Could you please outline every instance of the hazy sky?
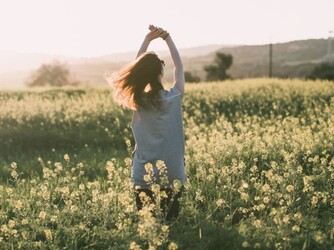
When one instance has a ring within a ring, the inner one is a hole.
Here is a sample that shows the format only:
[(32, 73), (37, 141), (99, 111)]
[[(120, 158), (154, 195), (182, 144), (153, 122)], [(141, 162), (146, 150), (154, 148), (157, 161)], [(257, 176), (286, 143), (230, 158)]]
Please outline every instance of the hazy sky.
[[(330, 30), (334, 30), (334, 0), (189, 0), (0, 0), (0, 51), (32, 52), (73, 56), (94, 56), (112, 53), (137, 50), (147, 30), (147, 26), (152, 23), (168, 30), (172, 35), (177, 45), (182, 48), (210, 44), (265, 44), (271, 41), (275, 43), (308, 38), (327, 38)], [(161, 40), (155, 42), (151, 49), (165, 49), (164, 44)]]

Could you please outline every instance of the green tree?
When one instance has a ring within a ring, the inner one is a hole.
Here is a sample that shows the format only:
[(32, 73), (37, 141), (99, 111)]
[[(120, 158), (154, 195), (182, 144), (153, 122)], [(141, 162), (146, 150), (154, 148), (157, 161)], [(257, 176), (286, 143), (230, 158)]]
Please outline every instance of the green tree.
[(192, 74), (191, 72), (187, 71), (184, 72), (185, 77), (185, 81), (190, 83), (194, 83), (199, 82), (201, 81), (200, 77), (197, 76)]
[(215, 59), (214, 64), (203, 67), (207, 74), (207, 78), (206, 76), (207, 81), (214, 81), (230, 79), (231, 77), (226, 72), (228, 68), (230, 68), (233, 62), (233, 58), (232, 55), (219, 52), (217, 52), (216, 55)]
[(73, 80), (71, 76), (70, 71), (66, 64), (61, 63), (57, 61), (55, 61), (49, 64), (42, 64), (36, 71), (31, 74), (29, 81), (28, 79), (27, 85), (31, 87), (40, 86), (53, 86), (58, 87), (68, 85), (76, 86), (80, 83), (77, 81)]
[(334, 63), (322, 63), (316, 66), (315, 67), (308, 77), (308, 78), (313, 80), (317, 79), (330, 80), (334, 80)]

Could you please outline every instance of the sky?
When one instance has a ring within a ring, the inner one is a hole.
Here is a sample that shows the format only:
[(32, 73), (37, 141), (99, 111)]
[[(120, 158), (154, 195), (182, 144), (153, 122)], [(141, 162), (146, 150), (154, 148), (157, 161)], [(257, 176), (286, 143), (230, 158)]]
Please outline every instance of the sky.
[[(138, 49), (148, 30), (148, 25), (153, 24), (168, 30), (178, 47), (183, 48), (213, 44), (262, 44), (283, 42), (314, 38), (328, 38), (330, 29), (334, 31), (334, 0), (200, 0), (20, 0), (0, 0), (0, 52), (24, 52), (77, 57), (89, 57), (121, 52), (133, 51)], [(167, 49), (162, 39), (152, 42), (151, 49)]]

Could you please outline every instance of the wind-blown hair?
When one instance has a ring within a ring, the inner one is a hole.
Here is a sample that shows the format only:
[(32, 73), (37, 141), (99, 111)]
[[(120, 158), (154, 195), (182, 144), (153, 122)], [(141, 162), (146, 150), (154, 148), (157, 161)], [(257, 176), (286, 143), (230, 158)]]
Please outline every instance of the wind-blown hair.
[[(162, 62), (154, 52), (145, 52), (132, 63), (113, 76), (107, 77), (107, 81), (113, 85), (113, 96), (115, 101), (122, 106), (129, 109), (136, 110), (140, 107), (145, 107), (146, 103), (146, 100), (154, 104), (160, 105), (156, 101), (159, 90), (163, 89), (163, 86), (161, 82), (161, 76), (163, 72), (163, 60)], [(145, 91), (149, 86), (149, 91), (145, 93)]]

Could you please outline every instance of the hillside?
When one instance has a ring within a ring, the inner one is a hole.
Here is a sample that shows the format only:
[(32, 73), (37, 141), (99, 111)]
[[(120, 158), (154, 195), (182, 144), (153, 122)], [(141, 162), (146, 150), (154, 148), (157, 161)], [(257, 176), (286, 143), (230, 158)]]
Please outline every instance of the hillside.
[[(327, 53), (328, 42), (324, 39), (295, 41), (287, 43), (273, 44), (273, 75), (277, 77), (305, 77), (313, 69), (314, 65), (323, 61)], [(232, 54), (234, 59), (234, 63), (230, 71), (231, 75), (236, 78), (255, 77), (260, 77), (268, 75), (269, 61), (269, 45), (263, 45), (261, 46), (243, 46), (235, 48), (229, 48), (221, 49), (222, 52)]]
[[(43, 63), (49, 63), (56, 59), (62, 62), (66, 62), (77, 79), (86, 84), (103, 85), (105, 82), (102, 76), (105, 71), (116, 71), (133, 59), (136, 55), (136, 51), (132, 51), (123, 53), (117, 53), (98, 57), (86, 58), (72, 58), (56, 55), (45, 55), (30, 53), (15, 53), (1, 52), (0, 50), (0, 88), (7, 87), (22, 87), (25, 83), (32, 71), (38, 68)], [(199, 46), (197, 47), (180, 49), (180, 53), (188, 58), (192, 58), (209, 54), (223, 47), (228, 47), (229, 45), (214, 44), (214, 45)], [(156, 51), (159, 56), (166, 58), (169, 54), (169, 51)]]
[[(280, 77), (303, 78), (308, 75), (315, 65), (324, 61), (329, 60), (333, 61), (333, 54), (329, 59), (327, 56), (328, 43), (327, 39), (312, 39), (310, 40), (294, 41), (286, 43), (281, 43), (273, 44), (273, 77)], [(263, 77), (268, 76), (269, 66), (269, 44), (265, 45), (243, 46), (228, 48), (223, 48), (218, 51), (233, 55), (234, 62), (229, 72), (233, 78), (246, 78)], [(203, 79), (205, 78), (205, 73), (203, 69), (203, 65), (210, 64), (214, 59), (215, 53), (210, 53), (210, 54), (190, 60), (185, 59), (185, 68), (189, 71), (194, 72)]]
[[(204, 55), (192, 56), (190, 53), (180, 52), (183, 59), (185, 70), (197, 75), (204, 80), (205, 76), (204, 66), (212, 63), (214, 59), (216, 51), (219, 51), (233, 55), (234, 62), (229, 72), (233, 78), (245, 78), (264, 77), (268, 76), (269, 66), (269, 44), (265, 45), (241, 46), (219, 48)], [(312, 39), (310, 40), (294, 41), (286, 43), (281, 43), (273, 44), (273, 77), (279, 77), (302, 78), (306, 77), (315, 66), (315, 65), (328, 59), (327, 54), (328, 43), (327, 39)], [(72, 65), (73, 71), (87, 82), (104, 83), (100, 76), (100, 72), (108, 71), (112, 72), (127, 64), (125, 62), (119, 63), (104, 63), (92, 65), (88, 64), (80, 64)], [(166, 62), (165, 77), (167, 82), (172, 80), (172, 62), (166, 52), (160, 52), (159, 54)], [(193, 54), (196, 51), (192, 50)]]
[[(205, 80), (205, 75), (204, 66), (212, 63), (214, 59), (216, 50), (233, 55), (234, 62), (229, 72), (233, 78), (243, 78), (264, 77), (268, 76), (269, 66), (269, 44), (264, 45), (248, 45), (238, 46), (212, 45), (183, 49), (179, 50), (183, 60), (185, 69)], [(303, 78), (308, 75), (315, 65), (330, 58), (333, 60), (333, 54), (329, 58), (327, 54), (328, 46), (328, 39), (312, 39), (273, 44), (273, 76), (280, 77)], [(102, 76), (106, 72), (115, 72), (132, 60), (137, 52), (133, 52), (113, 54), (94, 58), (67, 58), (61, 57), (61, 61), (67, 61), (72, 72), (77, 79), (87, 85), (107, 85)], [(50, 62), (52, 58), (39, 55), (38, 60), (29, 54), (30, 58), (33, 63), (28, 64), (29, 60), (21, 54), (21, 57), (17, 56), (7, 64), (4, 60), (0, 60), (0, 87), (7, 86), (23, 86), (31, 71), (36, 68), (43, 62)], [(165, 81), (172, 81), (172, 63), (170, 59), (168, 51), (157, 51), (158, 55), (165, 60), (166, 64), (165, 73)], [(14, 59), (17, 60), (16, 69)], [(20, 62), (25, 62), (21, 66)], [(7, 68), (1, 67), (5, 65)]]

